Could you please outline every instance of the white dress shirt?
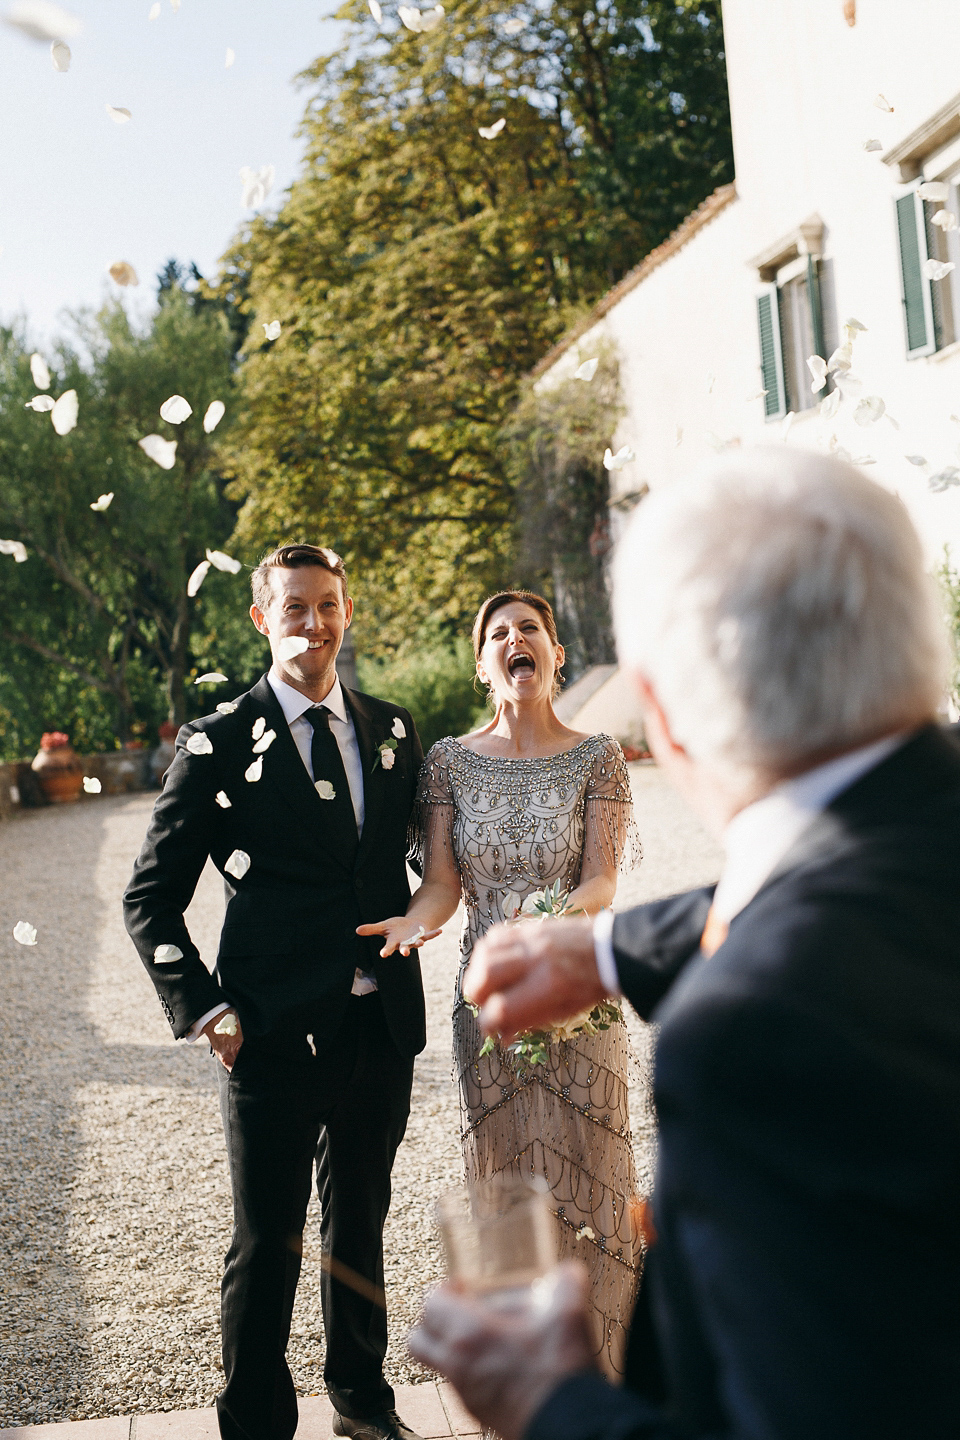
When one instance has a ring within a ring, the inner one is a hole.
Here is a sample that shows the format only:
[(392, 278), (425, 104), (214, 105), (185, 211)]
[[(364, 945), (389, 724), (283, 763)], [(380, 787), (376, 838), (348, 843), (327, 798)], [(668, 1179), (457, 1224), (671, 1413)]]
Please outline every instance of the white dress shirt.
[[(336, 740), (346, 775), (359, 836), (362, 832), (365, 813), (362, 763), (353, 720), (345, 702), (339, 677), (335, 677), (333, 688), (319, 705), (330, 713), (330, 731)], [(315, 783), (312, 761), (313, 726), (305, 715), (316, 703), (282, 679), (274, 667), (270, 669), (267, 680), (282, 710), (292, 737), (311, 781)], [(378, 989), (375, 976), (357, 968), (351, 992), (356, 995), (366, 995)], [(186, 1038), (191, 1042), (197, 1041), (208, 1022), (231, 1007), (224, 1003), (213, 1008), (195, 1022)]]
[[(783, 782), (735, 815), (723, 832), (725, 863), (711, 906), (716, 919), (728, 924), (749, 904), (802, 833), (832, 801), (904, 743), (906, 736), (900, 733), (856, 749)], [(603, 911), (594, 921), (594, 943), (599, 976), (610, 994), (621, 994), (612, 944), (613, 912)]]

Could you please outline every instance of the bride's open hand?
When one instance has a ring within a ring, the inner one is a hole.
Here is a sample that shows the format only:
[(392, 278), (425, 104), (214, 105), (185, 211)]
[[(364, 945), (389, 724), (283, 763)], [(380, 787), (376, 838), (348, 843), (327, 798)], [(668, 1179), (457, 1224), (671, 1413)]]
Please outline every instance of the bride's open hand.
[(380, 951), (380, 956), (384, 959), (398, 950), (405, 956), (409, 956), (410, 950), (442, 934), (441, 928), (427, 929), (410, 917), (392, 917), (378, 922), (366, 924), (357, 927), (357, 934), (363, 936), (383, 935), (386, 941)]

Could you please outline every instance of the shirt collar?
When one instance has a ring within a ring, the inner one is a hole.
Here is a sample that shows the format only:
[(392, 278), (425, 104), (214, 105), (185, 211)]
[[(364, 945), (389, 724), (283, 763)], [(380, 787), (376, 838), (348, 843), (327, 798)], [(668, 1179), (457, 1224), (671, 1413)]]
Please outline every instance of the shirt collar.
[(905, 742), (907, 735), (900, 733), (869, 744), (824, 763), (776, 786), (773, 790), (738, 813), (728, 824), (722, 837), (727, 859), (713, 900), (717, 918), (730, 922), (754, 897), (786, 853), (818, 814), (843, 792)]
[[(307, 712), (315, 703), (308, 697), (282, 679), (273, 666), (267, 676), (268, 682), (281, 707), (288, 726)], [(346, 705), (339, 677), (336, 677), (333, 686), (328, 694), (320, 703), (331, 712), (332, 716), (342, 721), (346, 721), (347, 717)]]

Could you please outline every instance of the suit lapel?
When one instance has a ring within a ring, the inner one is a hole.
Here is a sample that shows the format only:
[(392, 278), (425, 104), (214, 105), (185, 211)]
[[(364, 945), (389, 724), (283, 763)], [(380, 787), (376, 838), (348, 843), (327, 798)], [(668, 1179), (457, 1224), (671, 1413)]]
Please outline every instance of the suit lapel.
[(344, 697), (353, 719), (362, 766), (364, 793), (364, 822), (360, 842), (358, 859), (362, 858), (372, 846), (382, 811), (384, 796), (384, 783), (387, 773), (377, 759), (380, 745), (387, 736), (378, 733), (377, 721), (365, 704), (362, 695), (342, 686)]

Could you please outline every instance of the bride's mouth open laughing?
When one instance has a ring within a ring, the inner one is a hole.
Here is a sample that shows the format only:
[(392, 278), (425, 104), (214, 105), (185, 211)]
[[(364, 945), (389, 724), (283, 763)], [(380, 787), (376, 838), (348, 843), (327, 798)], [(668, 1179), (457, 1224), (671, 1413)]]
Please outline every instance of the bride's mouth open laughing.
[(512, 677), (525, 676), (533, 676), (536, 671), (536, 665), (532, 656), (524, 651), (510, 657), (507, 663), (507, 670)]

